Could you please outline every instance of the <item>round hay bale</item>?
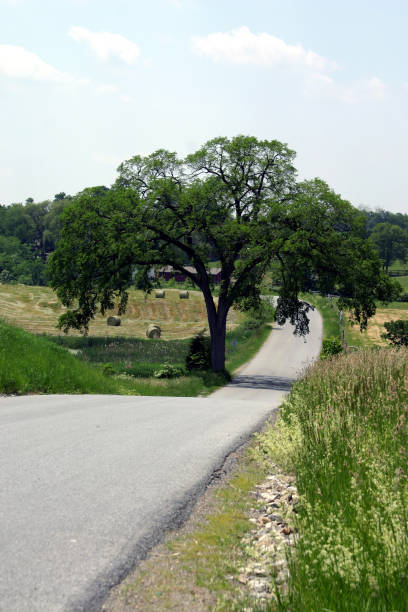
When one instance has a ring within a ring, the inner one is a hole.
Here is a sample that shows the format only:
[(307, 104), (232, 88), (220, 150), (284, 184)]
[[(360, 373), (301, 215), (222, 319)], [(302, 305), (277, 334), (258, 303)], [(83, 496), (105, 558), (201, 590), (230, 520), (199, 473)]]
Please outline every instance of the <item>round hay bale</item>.
[(165, 298), (165, 291), (163, 290), (157, 290), (155, 293), (155, 297), (158, 298)]
[(155, 339), (160, 338), (161, 334), (161, 328), (156, 324), (150, 324), (147, 329), (146, 331), (146, 335), (148, 338)]
[(114, 316), (109, 316), (107, 319), (107, 325), (110, 326), (119, 326), (121, 325), (121, 321), (120, 317)]
[(179, 294), (179, 298), (182, 299), (189, 299), (189, 291), (187, 290), (183, 291), (180, 291)]

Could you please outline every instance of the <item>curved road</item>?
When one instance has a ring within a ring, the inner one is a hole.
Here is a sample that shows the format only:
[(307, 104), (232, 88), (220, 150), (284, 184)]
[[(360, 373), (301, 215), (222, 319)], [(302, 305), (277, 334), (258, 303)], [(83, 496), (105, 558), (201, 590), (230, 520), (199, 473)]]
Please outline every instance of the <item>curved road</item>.
[(161, 538), (164, 531), (183, 523), (198, 496), (229, 453), (245, 441), (280, 404), (291, 383), (306, 365), (317, 356), (320, 349), (322, 330), (320, 317), (315, 310), (311, 315), (311, 332), (306, 342), (293, 336), (290, 326), (277, 327), (257, 355), (228, 386), (205, 398), (130, 397), (120, 396), (27, 396), (0, 398), (0, 612), (97, 611), (108, 592)]

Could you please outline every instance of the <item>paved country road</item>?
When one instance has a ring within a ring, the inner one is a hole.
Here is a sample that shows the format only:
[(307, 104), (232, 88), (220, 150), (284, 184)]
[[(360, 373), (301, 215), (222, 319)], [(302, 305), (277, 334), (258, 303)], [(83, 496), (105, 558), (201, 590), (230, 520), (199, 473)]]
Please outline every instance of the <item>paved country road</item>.
[(315, 311), (312, 315), (311, 333), (306, 342), (293, 336), (290, 326), (274, 330), (255, 360), (242, 370), (236, 381), (207, 398), (128, 397), (124, 396), (27, 396), (0, 398), (0, 612), (98, 611), (107, 593), (161, 538), (165, 530), (178, 525), (186, 518), (196, 499), (229, 453), (243, 443), (280, 403), (291, 382), (305, 365), (318, 354), (321, 338), (321, 319)]

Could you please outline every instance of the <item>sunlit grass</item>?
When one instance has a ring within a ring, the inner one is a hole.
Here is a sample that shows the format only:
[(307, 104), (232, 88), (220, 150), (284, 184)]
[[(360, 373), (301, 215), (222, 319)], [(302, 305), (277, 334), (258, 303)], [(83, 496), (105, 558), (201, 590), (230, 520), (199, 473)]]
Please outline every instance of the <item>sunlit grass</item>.
[(289, 400), (283, 407), (278, 428), (269, 430), (263, 445), (273, 459), (295, 470), (300, 498), (298, 525), (299, 538), (291, 563), (291, 577), (289, 595), (282, 603), (282, 609), (319, 611), (408, 610), (408, 422), (408, 350), (375, 349), (346, 355), (320, 362), (293, 389)]

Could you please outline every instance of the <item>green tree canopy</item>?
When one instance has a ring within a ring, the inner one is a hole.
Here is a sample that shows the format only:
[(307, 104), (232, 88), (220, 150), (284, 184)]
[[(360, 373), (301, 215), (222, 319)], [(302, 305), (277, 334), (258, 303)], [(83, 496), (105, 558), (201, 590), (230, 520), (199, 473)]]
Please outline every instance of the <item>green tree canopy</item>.
[[(203, 293), (206, 305), (211, 339), (211, 361), (213, 370), (224, 369), (226, 319), (232, 304), (244, 308), (257, 305), (262, 277), (272, 261), (278, 262), (282, 281), (282, 290), (278, 301), (277, 316), (280, 323), (289, 318), (298, 334), (308, 333), (308, 305), (298, 299), (305, 275), (314, 274), (321, 291), (340, 289), (343, 307), (351, 308), (355, 318), (364, 326), (375, 310), (375, 299), (387, 299), (392, 293), (392, 282), (382, 274), (380, 262), (371, 244), (364, 240), (364, 217), (319, 180), (297, 184), (293, 162), (295, 153), (279, 141), (261, 141), (251, 137), (239, 136), (231, 139), (215, 138), (182, 161), (174, 154), (162, 149), (146, 157), (136, 156), (119, 165), (119, 177), (111, 189), (100, 187), (83, 190), (62, 215), (63, 227), (57, 249), (50, 259), (51, 284), (69, 310), (61, 317), (60, 324), (64, 329), (85, 328), (99, 308), (102, 312), (112, 307), (116, 298), (120, 299), (120, 310), (124, 311), (136, 266), (148, 286), (147, 271), (151, 265), (171, 265), (192, 280)], [(210, 258), (215, 256), (222, 266), (218, 300), (214, 299), (209, 269)]]

